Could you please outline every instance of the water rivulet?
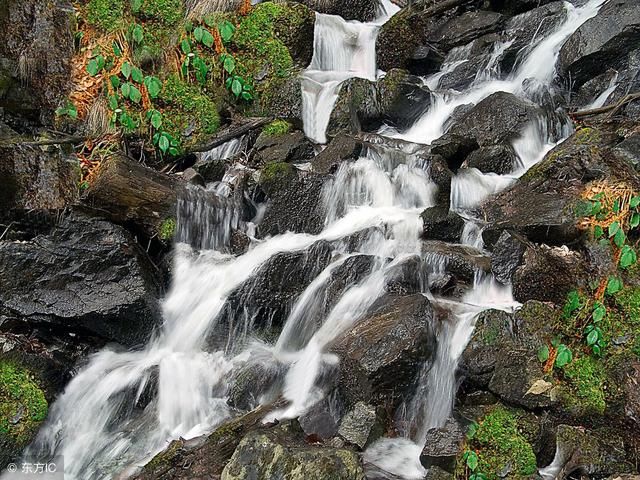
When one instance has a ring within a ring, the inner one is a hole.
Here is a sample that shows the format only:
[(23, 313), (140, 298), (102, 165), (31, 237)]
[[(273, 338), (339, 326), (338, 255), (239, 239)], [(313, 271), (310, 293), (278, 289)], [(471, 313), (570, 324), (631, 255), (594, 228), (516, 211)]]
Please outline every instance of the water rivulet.
[[(409, 270), (410, 283), (436, 307), (433, 322), (437, 348), (428, 362), (426, 358), (413, 381), (414, 392), (394, 413), (401, 438), (382, 439), (367, 448), (364, 457), (369, 466), (407, 478), (421, 478), (425, 472), (418, 459), (427, 429), (443, 424), (451, 413), (456, 390), (456, 364), (471, 335), (477, 315), (485, 308), (514, 309), (510, 287), (497, 283), (490, 274), (477, 267), (470, 285), (461, 295), (448, 297), (431, 292), (436, 278), (447, 268), (448, 256), (426, 250), (420, 237), (422, 229), (421, 211), (438, 203), (438, 187), (432, 178), (429, 157), (400, 150), (370, 147), (355, 161), (342, 163), (323, 189), (324, 229), (317, 235), (291, 232), (261, 240), (253, 239), (254, 223), (239, 221), (242, 199), (234, 198), (224, 184), (209, 187), (218, 195), (216, 201), (207, 201), (196, 189), (180, 201), (172, 285), (163, 303), (163, 326), (145, 347), (129, 351), (107, 348), (94, 355), (52, 406), (48, 420), (27, 453), (44, 456), (64, 455), (67, 478), (110, 478), (121, 472), (132, 472), (177, 437), (191, 438), (208, 433), (235, 414), (227, 402), (232, 377), (239, 371), (255, 364), (270, 372), (268, 385), (255, 386), (255, 403), (266, 403), (283, 396), (286, 406), (270, 414), (266, 421), (298, 417), (327, 395), (327, 378), (340, 360), (331, 347), (391, 289), (400, 269)], [(579, 8), (566, 3), (566, 19), (552, 31), (522, 50), (510, 74), (501, 74), (495, 62), (506, 42), (496, 42), (493, 55), (463, 92), (437, 90), (440, 79), (465, 63), (465, 54), (442, 67), (443, 71), (424, 80), (434, 90), (431, 105), (416, 123), (404, 132), (384, 126), (383, 134), (427, 146), (442, 136), (458, 107), (477, 103), (498, 92), (508, 92), (538, 107), (540, 114), (526, 125), (512, 146), (518, 160), (512, 172), (504, 175), (486, 174), (471, 168), (453, 178), (449, 206), (468, 220), (459, 243), (479, 257), (483, 256), (480, 230), (469, 211), (489, 195), (507, 187), (571, 132), (563, 116), (541, 104), (545, 92), (553, 88), (555, 63), (561, 47), (570, 34), (597, 12), (604, 0), (591, 0)], [(388, 6), (376, 23), (362, 24), (327, 15), (317, 15), (314, 57), (302, 80), (305, 134), (319, 143), (326, 142), (326, 129), (342, 81), (353, 76), (372, 80), (383, 74), (375, 66), (375, 40), (379, 27), (395, 10)], [(296, 299), (283, 326), (257, 319), (248, 294), (239, 305), (228, 300), (241, 286), (251, 289), (252, 278), (275, 256), (293, 252), (301, 254), (303, 267), (315, 274)], [(370, 262), (362, 274), (329, 295), (329, 279), (354, 256), (366, 256)], [(228, 247), (231, 229), (243, 229), (252, 241), (247, 253), (232, 255)], [(322, 262), (315, 261), (311, 252), (326, 251)]]

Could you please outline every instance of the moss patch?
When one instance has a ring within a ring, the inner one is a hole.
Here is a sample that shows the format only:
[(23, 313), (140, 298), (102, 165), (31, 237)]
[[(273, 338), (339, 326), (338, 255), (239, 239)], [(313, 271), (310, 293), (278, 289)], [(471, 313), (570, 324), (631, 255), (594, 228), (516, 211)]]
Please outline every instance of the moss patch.
[(291, 124), (286, 121), (282, 120), (276, 120), (266, 125), (263, 129), (261, 133), (267, 136), (274, 136), (283, 135), (287, 133), (291, 130)]
[(570, 393), (566, 394), (563, 402), (571, 409), (577, 409), (577, 413), (583, 415), (597, 414), (602, 415), (606, 408), (604, 385), (606, 381), (606, 375), (605, 368), (599, 360), (589, 356), (584, 356), (575, 360), (564, 368), (563, 372), (569, 387)]
[(176, 230), (176, 222), (174, 218), (166, 218), (161, 224), (158, 229), (158, 235), (160, 239), (166, 241), (170, 240), (174, 237)]
[(166, 106), (163, 110), (164, 118), (164, 124), (163, 128), (176, 138), (195, 144), (204, 137), (214, 134), (220, 126), (220, 118), (217, 105), (211, 98), (204, 93), (198, 85), (185, 82), (176, 74), (172, 74), (165, 81), (161, 98)]
[(485, 474), (491, 479), (496, 479), (505, 475), (501, 474), (509, 470), (508, 478), (521, 478), (531, 475), (536, 472), (536, 457), (530, 444), (518, 428), (519, 422), (519, 416), (516, 411), (510, 410), (502, 406), (494, 407), (481, 421), (471, 443), (479, 452), (479, 471)]
[(12, 441), (17, 447), (21, 448), (28, 444), (47, 414), (48, 406), (44, 393), (33, 378), (29, 371), (11, 362), (3, 360), (0, 363), (0, 436)]
[(87, 16), (88, 23), (104, 31), (111, 32), (116, 31), (123, 27), (124, 23), (124, 2), (121, 0), (91, 0), (88, 5)]
[(147, 20), (153, 20), (161, 23), (165, 25), (174, 25), (183, 19), (184, 12), (182, 0), (144, 0), (141, 5), (138, 14), (141, 17)]

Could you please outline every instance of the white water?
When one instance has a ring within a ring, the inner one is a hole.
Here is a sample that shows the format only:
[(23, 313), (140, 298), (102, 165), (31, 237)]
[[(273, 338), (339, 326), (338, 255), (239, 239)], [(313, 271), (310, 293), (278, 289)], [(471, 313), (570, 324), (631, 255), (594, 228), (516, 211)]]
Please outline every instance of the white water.
[(617, 71), (612, 78), (607, 88), (590, 103), (583, 107), (578, 111), (585, 111), (599, 108), (604, 106), (609, 97), (617, 87), (617, 83), (619, 75)]
[[(421, 221), (418, 213), (434, 204), (436, 189), (424, 164), (410, 153), (370, 150), (356, 162), (344, 163), (325, 190), (326, 221), (324, 230), (318, 235), (289, 233), (254, 243), (246, 254), (235, 257), (224, 252), (232, 228), (249, 228), (238, 221), (230, 188), (215, 189), (216, 201), (199, 203), (199, 198), (187, 200), (178, 221), (181, 243), (176, 248), (172, 287), (163, 304), (164, 324), (143, 349), (127, 352), (108, 348), (93, 356), (51, 408), (47, 422), (26, 453), (41, 458), (64, 455), (67, 479), (111, 478), (118, 472), (131, 473), (174, 438), (190, 438), (207, 433), (231, 416), (226, 400), (229, 378), (234, 371), (257, 355), (260, 361), (283, 367), (286, 372), (282, 394), (290, 403), (271, 417), (296, 417), (325, 394), (316, 382), (323, 370), (339, 360), (327, 352), (327, 346), (356, 323), (382, 294), (394, 267), (409, 257), (421, 255)], [(449, 319), (440, 319), (436, 357), (433, 366), (420, 374), (418, 389), (406, 409), (410, 425), (405, 438), (380, 440), (365, 452), (365, 461), (405, 478), (421, 478), (425, 473), (418, 459), (427, 429), (443, 424), (451, 412), (455, 395), (457, 362), (471, 334), (477, 314), (485, 308), (515, 308), (509, 287), (496, 284), (490, 276), (477, 275), (476, 284), (460, 300), (432, 299), (450, 312)], [(370, 231), (348, 252), (340, 241), (331, 264), (312, 281), (296, 302), (276, 343), (257, 350), (244, 340), (254, 334), (251, 321), (230, 330), (219, 323), (226, 298), (276, 253), (305, 250), (318, 240), (337, 241), (361, 231)], [(466, 92), (441, 94), (424, 116), (405, 132), (395, 132), (399, 138), (427, 144), (439, 137), (456, 106), (478, 102), (499, 90), (527, 96), (523, 82), (531, 78), (548, 87), (553, 79), (555, 59), (563, 42), (585, 20), (596, 14), (602, 0), (592, 0), (579, 10), (568, 5), (568, 20), (547, 38), (539, 42), (506, 80), (495, 78), (496, 70), (490, 67)], [(355, 24), (319, 15), (313, 68), (304, 75), (318, 84), (317, 93), (305, 91), (305, 133), (321, 142), (332, 105), (316, 103), (323, 89), (331, 90), (336, 78), (308, 72), (337, 72), (344, 76), (375, 77), (375, 25)], [(460, 174), (452, 184), (452, 208), (464, 211), (507, 185), (538, 160), (556, 141), (543, 118), (539, 125), (531, 125), (513, 145), (521, 164), (510, 176), (488, 176), (472, 170)], [(376, 256), (370, 272), (363, 280), (346, 288), (330, 311), (323, 316), (322, 292), (332, 272), (357, 251)], [(474, 225), (465, 227), (464, 241), (478, 243), (478, 231)], [(225, 349), (211, 350), (206, 339), (225, 337)]]

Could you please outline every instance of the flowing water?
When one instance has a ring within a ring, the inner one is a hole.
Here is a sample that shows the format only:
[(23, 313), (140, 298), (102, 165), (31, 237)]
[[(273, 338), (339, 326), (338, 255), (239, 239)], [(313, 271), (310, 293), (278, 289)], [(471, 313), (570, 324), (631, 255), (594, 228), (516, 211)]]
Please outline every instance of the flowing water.
[[(406, 427), (402, 438), (381, 439), (364, 453), (367, 464), (405, 478), (421, 478), (425, 473), (418, 459), (428, 429), (442, 425), (451, 414), (456, 390), (457, 362), (472, 333), (477, 314), (487, 308), (514, 309), (510, 287), (498, 284), (491, 276), (477, 272), (475, 283), (460, 299), (432, 297), (428, 283), (447, 268), (442, 256), (422, 254), (420, 212), (435, 204), (437, 188), (429, 176), (429, 163), (411, 152), (370, 147), (357, 161), (343, 163), (324, 189), (325, 228), (319, 235), (289, 233), (262, 240), (253, 239), (254, 222), (240, 222), (241, 199), (235, 197), (233, 187), (244, 174), (241, 166), (230, 168), (223, 182), (188, 192), (178, 206), (178, 231), (172, 286), (163, 303), (163, 325), (143, 349), (126, 351), (108, 347), (91, 357), (51, 408), (47, 421), (26, 453), (42, 459), (63, 454), (67, 479), (107, 478), (133, 472), (174, 438), (191, 438), (206, 434), (233, 415), (226, 401), (232, 374), (254, 361), (271, 366), (279, 377), (272, 386), (289, 404), (266, 419), (297, 417), (326, 394), (318, 379), (339, 360), (326, 347), (356, 323), (382, 295), (397, 266), (410, 259), (420, 258), (428, 275), (422, 292), (449, 314), (438, 320), (436, 357), (416, 378), (417, 389), (398, 417)], [(433, 104), (412, 127), (403, 132), (384, 129), (397, 138), (428, 145), (446, 131), (447, 123), (456, 107), (477, 102), (500, 90), (535, 101), (531, 85), (551, 89), (558, 52), (567, 37), (596, 12), (604, 0), (591, 0), (579, 9), (567, 4), (567, 20), (547, 37), (537, 41), (518, 62), (515, 71), (503, 78), (495, 65), (506, 44), (496, 44), (490, 58), (469, 88), (462, 92), (436, 92)], [(375, 23), (363, 24), (317, 14), (314, 58), (303, 79), (305, 133), (318, 142), (326, 141), (325, 131), (340, 83), (350, 77), (376, 78), (375, 39), (380, 24), (394, 12), (390, 6)], [(277, 253), (306, 251), (318, 241), (330, 242), (333, 253), (329, 264), (312, 280), (293, 306), (277, 341), (259, 341), (253, 318), (237, 316), (230, 320), (236, 323), (230, 328), (223, 314), (228, 296)], [(469, 215), (469, 209), (510, 184), (570, 132), (551, 116), (528, 126), (513, 146), (520, 160), (513, 173), (505, 176), (485, 174), (473, 169), (461, 170), (452, 183), (451, 207), (468, 220), (461, 241), (482, 249), (480, 229)], [(332, 273), (357, 253), (374, 257), (371, 268), (361, 280), (346, 287), (331, 306), (326, 304), (326, 288)], [(233, 230), (244, 230), (252, 241), (247, 253), (235, 256), (228, 252), (229, 236)], [(465, 60), (456, 60), (442, 68), (451, 72)], [(211, 348), (210, 338), (223, 338), (222, 347)], [(436, 87), (442, 72), (424, 81)], [(258, 403), (273, 397), (273, 393), (256, 398)]]

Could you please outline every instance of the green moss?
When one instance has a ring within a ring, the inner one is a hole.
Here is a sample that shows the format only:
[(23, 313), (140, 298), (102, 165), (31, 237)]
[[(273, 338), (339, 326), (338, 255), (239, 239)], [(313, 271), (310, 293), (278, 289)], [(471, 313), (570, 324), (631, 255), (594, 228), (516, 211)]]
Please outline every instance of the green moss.
[(588, 128), (583, 128), (575, 132), (575, 141), (579, 144), (585, 145), (586, 144), (590, 144), (599, 143), (601, 140), (601, 135), (599, 131), (593, 128), (586, 127)]
[(109, 32), (117, 31), (123, 27), (124, 23), (124, 0), (91, 0), (88, 5), (87, 16), (88, 23), (102, 30)]
[(238, 57), (240, 61), (238, 67), (247, 79), (253, 79), (266, 65), (273, 75), (283, 77), (288, 76), (293, 68), (293, 60), (287, 47), (276, 35), (276, 23), (288, 17), (292, 11), (287, 5), (268, 2), (258, 5), (242, 20), (235, 33), (233, 41), (240, 50)]
[(166, 218), (161, 224), (158, 229), (158, 235), (160, 239), (165, 241), (170, 240), (174, 237), (176, 229), (176, 222), (174, 218)]
[(275, 136), (282, 135), (288, 133), (291, 129), (291, 124), (286, 121), (282, 120), (276, 120), (266, 125), (263, 129), (261, 133), (267, 136)]
[(497, 479), (506, 467), (510, 468), (509, 478), (521, 478), (535, 473), (537, 468), (535, 455), (530, 444), (519, 429), (519, 416), (517, 412), (498, 405), (490, 411), (479, 423), (477, 431), (472, 439), (472, 446), (479, 450), (479, 471), (485, 474), (491, 479)]
[(41, 422), (45, 419), (48, 409), (48, 405), (43, 392), (27, 370), (13, 363), (3, 360), (0, 364), (0, 436), (7, 438), (19, 447), (25, 446), (32, 438)]
[(182, 0), (144, 0), (137, 15), (138, 15), (147, 20), (154, 20), (166, 25), (175, 25), (183, 19), (184, 13)]
[(171, 74), (164, 83), (161, 99), (166, 106), (163, 110), (163, 128), (177, 139), (183, 139), (184, 132), (188, 129), (193, 131), (188, 137), (189, 143), (196, 143), (203, 139), (199, 137), (206, 137), (215, 133), (220, 125), (220, 118), (217, 105), (210, 97), (204, 93), (198, 85), (185, 82), (176, 74)]
[(565, 394), (563, 399), (563, 403), (581, 415), (603, 414), (606, 408), (604, 385), (606, 381), (606, 374), (605, 369), (600, 360), (590, 356), (583, 356), (575, 360), (564, 368), (563, 372), (570, 391)]
[(283, 162), (275, 162), (266, 165), (262, 171), (260, 177), (260, 182), (262, 183), (275, 181), (279, 179), (287, 177), (291, 173), (293, 169), (291, 165), (287, 163)]
[(153, 472), (157, 473), (170, 467), (172, 459), (183, 449), (183, 440), (173, 440), (165, 450), (159, 453), (150, 461), (145, 465), (144, 470), (148, 472)]

